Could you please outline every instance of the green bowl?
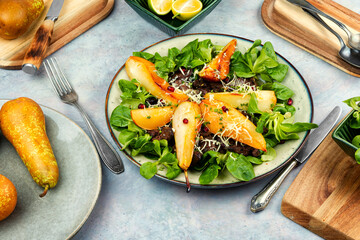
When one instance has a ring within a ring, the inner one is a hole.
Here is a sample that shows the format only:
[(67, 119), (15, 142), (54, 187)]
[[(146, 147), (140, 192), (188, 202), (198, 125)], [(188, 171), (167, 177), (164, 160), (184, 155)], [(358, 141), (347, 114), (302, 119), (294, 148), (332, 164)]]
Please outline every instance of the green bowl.
[(148, 0), (125, 0), (126, 3), (131, 7), (142, 17), (146, 20), (152, 23), (161, 30), (165, 32), (171, 36), (175, 36), (183, 33), (202, 19), (212, 11), (222, 0), (200, 0), (203, 4), (203, 8), (197, 15), (190, 19), (186, 21), (181, 21), (177, 19), (172, 19), (173, 15), (172, 12), (164, 16), (159, 16), (152, 12), (148, 7)]
[(354, 110), (353, 110), (342, 120), (333, 132), (332, 137), (335, 141), (343, 150), (346, 153), (354, 159), (355, 159), (355, 153), (358, 148), (352, 144), (352, 140), (355, 136), (360, 135), (360, 129), (354, 129), (349, 126), (350, 118), (351, 120)]

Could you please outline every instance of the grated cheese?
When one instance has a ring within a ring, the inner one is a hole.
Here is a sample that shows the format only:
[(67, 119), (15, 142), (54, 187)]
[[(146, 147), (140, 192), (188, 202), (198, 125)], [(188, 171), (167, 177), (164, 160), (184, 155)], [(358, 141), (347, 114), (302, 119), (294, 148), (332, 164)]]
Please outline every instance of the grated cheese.
[(201, 92), (190, 88), (188, 90), (184, 91), (184, 92), (190, 99), (198, 104), (200, 104), (203, 98), (201, 95)]
[(163, 107), (167, 106), (167, 105), (165, 101), (161, 101), (161, 99), (159, 99), (156, 104), (152, 104), (148, 103), (149, 107), (148, 105), (148, 108), (154, 108)]
[(240, 78), (238, 78), (234, 75), (232, 79), (227, 83), (226, 83), (223, 81), (221, 81), (222, 84), (224, 88), (225, 89), (236, 92), (245, 93), (250, 93), (259, 91), (259, 89), (249, 83), (244, 83), (242, 79)]
[(205, 142), (204, 146), (200, 149), (201, 148), (197, 147), (200, 151), (202, 154), (202, 152), (207, 146), (211, 146), (211, 143), (214, 143), (212, 144), (217, 145), (217, 147), (216, 151), (220, 151), (219, 150), (221, 146), (221, 143), (218, 141), (214, 139), (204, 139), (201, 141)]
[(195, 148), (202, 154), (204, 154), (202, 150), (203, 150), (202, 148), (201, 150), (197, 144), (195, 144)]

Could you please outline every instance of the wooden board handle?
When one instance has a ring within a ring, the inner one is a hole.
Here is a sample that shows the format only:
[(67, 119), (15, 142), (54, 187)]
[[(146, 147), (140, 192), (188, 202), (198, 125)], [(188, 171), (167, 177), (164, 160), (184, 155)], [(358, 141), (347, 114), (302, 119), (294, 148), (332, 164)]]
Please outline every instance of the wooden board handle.
[(53, 32), (54, 25), (54, 21), (48, 19), (43, 22), (43, 23), (39, 28), (36, 33), (32, 41), (28, 50), (25, 55), (23, 63), (22, 68), (23, 71), (29, 74), (34, 74), (38, 71), (43, 60), (46, 54), (47, 49), (50, 43), (52, 34)]

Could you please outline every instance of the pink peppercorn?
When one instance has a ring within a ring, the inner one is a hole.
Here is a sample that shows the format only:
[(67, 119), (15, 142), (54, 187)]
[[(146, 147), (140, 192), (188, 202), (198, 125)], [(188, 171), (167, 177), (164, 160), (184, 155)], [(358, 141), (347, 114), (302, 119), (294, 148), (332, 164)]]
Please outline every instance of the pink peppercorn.
[(138, 109), (145, 109), (145, 105), (143, 104), (139, 104), (138, 107)]
[(188, 122), (189, 122), (187, 118), (184, 118), (183, 121), (184, 124), (188, 124)]
[(171, 86), (168, 86), (167, 89), (168, 91), (173, 92), (175, 91), (175, 88)]
[(293, 103), (293, 102), (292, 98), (289, 98), (287, 102), (288, 105), (292, 105)]

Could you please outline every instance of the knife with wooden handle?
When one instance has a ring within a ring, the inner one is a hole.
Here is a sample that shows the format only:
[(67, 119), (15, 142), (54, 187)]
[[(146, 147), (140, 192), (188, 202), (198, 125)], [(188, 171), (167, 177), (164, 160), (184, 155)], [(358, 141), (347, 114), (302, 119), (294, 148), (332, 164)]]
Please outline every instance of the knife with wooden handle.
[(47, 49), (50, 43), (52, 34), (53, 33), (54, 25), (57, 20), (62, 7), (65, 0), (53, 0), (46, 17), (44, 21), (37, 31), (31, 43), (29, 48), (26, 53), (23, 61), (22, 70), (27, 73), (32, 75), (36, 73), (39, 69), (44, 58), (46, 54)]

